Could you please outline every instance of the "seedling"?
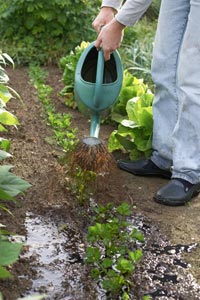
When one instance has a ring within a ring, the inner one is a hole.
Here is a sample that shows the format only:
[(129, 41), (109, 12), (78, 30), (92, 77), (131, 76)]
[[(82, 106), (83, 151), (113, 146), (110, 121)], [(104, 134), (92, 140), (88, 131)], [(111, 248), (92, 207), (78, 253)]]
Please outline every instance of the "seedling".
[(142, 243), (144, 240), (143, 234), (135, 228), (130, 225), (128, 218), (131, 214), (130, 206), (126, 203), (123, 203), (116, 208), (110, 203), (105, 206), (99, 206), (95, 208), (95, 215), (93, 218), (94, 225), (89, 226), (88, 229), (87, 236), (88, 246), (86, 250), (86, 261), (91, 267), (91, 275), (110, 296), (114, 299), (130, 299), (131, 283), (131, 276), (135, 270), (137, 263), (139, 263), (142, 257), (142, 250), (138, 248), (138, 242)]

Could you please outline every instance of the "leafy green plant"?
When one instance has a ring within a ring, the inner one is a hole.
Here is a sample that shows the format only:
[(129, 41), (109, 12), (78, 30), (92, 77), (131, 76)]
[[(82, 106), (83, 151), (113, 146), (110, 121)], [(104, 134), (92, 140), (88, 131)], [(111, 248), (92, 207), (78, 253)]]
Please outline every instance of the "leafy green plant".
[(162, 0), (153, 0), (151, 5), (148, 9), (145, 15), (147, 16), (149, 20), (154, 20), (158, 18), (159, 12), (161, 1)]
[(82, 40), (90, 39), (95, 40), (96, 34), (91, 25), (93, 18), (97, 11), (97, 6), (100, 5), (100, 1), (95, 1), (78, 0), (74, 1), (70, 0), (28, 0), (8, 0), (0, 2), (0, 12), (1, 16), (0, 23), (0, 36), (1, 48), (10, 53), (17, 63), (24, 64), (29, 64), (32, 60), (41, 64), (48, 63), (57, 63), (60, 57), (72, 49)]
[(144, 155), (149, 156), (152, 150), (152, 133), (153, 127), (152, 104), (154, 96), (148, 88), (148, 86), (143, 83), (143, 80), (136, 78), (128, 72), (123, 73), (125, 74), (122, 88), (120, 93), (118, 102), (114, 107), (112, 113), (112, 119), (118, 123), (118, 128), (112, 132), (109, 138), (108, 147), (110, 152), (117, 150), (124, 150), (129, 153), (130, 159), (134, 160), (139, 158)]
[(76, 167), (70, 175), (71, 175), (72, 178), (70, 179), (68, 183), (71, 191), (74, 196), (75, 194), (76, 199), (77, 199), (79, 204), (83, 205), (83, 204), (88, 202), (88, 199), (92, 196), (94, 189), (94, 184), (95, 180), (97, 177), (97, 173), (90, 171), (85, 171), (80, 168), (81, 167), (76, 166)]
[(142, 19), (133, 26), (126, 28), (124, 38), (121, 46), (119, 50), (121, 58), (123, 63), (124, 69), (128, 70), (135, 77), (143, 79), (145, 83), (146, 83), (153, 88), (154, 84), (152, 80), (151, 71), (152, 53), (154, 40), (157, 24), (157, 19), (151, 22), (148, 17), (144, 16)]
[(65, 103), (66, 105), (75, 109), (77, 106), (76, 102), (74, 100), (74, 92), (73, 94), (74, 88), (74, 82), (75, 72), (76, 66), (81, 55), (84, 50), (89, 44), (89, 42), (82, 41), (80, 45), (76, 46), (74, 50), (75, 51), (71, 50), (69, 54), (64, 57), (63, 56), (60, 60), (60, 67), (63, 71), (62, 81), (64, 82), (65, 86), (60, 93), (63, 97), (64, 95)]
[[(44, 107), (47, 118), (48, 124), (53, 128), (54, 134), (51, 141), (52, 141), (59, 145), (69, 156), (60, 159), (60, 162), (66, 164), (66, 160), (68, 165), (72, 166), (71, 158), (71, 154), (75, 148), (78, 141), (76, 136), (77, 132), (77, 128), (72, 128), (71, 123), (71, 114), (66, 114), (56, 113), (55, 108), (52, 103), (51, 95), (52, 89), (50, 86), (43, 84), (48, 74), (42, 70), (39, 65), (30, 65), (29, 70), (29, 74), (31, 82), (35, 87), (37, 91), (39, 99), (40, 99)], [(68, 184), (72, 193), (76, 198), (78, 200), (79, 204), (83, 204), (86, 199), (88, 199), (92, 192), (90, 188), (91, 185), (94, 181), (97, 175), (96, 173), (84, 171), (77, 167), (69, 170), (68, 171), (71, 177), (69, 181), (68, 179)]]
[[(4, 202), (9, 201), (15, 201), (14, 197), (21, 193), (22, 193), (31, 186), (28, 182), (20, 178), (11, 172), (9, 171), (14, 167), (10, 165), (2, 165), (4, 166), (0, 166), (0, 200), (4, 200)], [(2, 209), (8, 212), (10, 212), (6, 207), (5, 205), (0, 203), (0, 209)]]
[[(6, 109), (6, 104), (15, 96), (20, 98), (16, 91), (12, 89), (9, 85), (9, 78), (6, 73), (4, 68), (8, 62), (14, 65), (13, 61), (9, 55), (0, 51), (0, 132), (4, 132), (7, 131), (6, 126), (15, 126), (19, 124), (18, 119)], [(23, 192), (30, 187), (30, 184), (9, 171), (14, 167), (10, 165), (0, 165), (0, 209), (5, 211), (11, 214), (11, 213), (6, 204), (9, 201), (16, 201), (14, 197)], [(8, 278), (12, 276), (10, 272), (7, 269), (7, 267), (13, 264), (18, 258), (20, 251), (22, 247), (22, 243), (14, 243), (10, 242), (9, 237), (9, 232), (7, 232), (3, 229), (4, 225), (0, 223), (0, 279)], [(0, 161), (12, 156), (8, 153), (10, 146), (10, 141), (4, 138), (0, 138)], [(0, 299), (4, 298), (0, 292)]]
[(147, 82), (150, 86), (154, 87), (154, 84), (152, 80), (151, 71), (152, 54), (153, 48), (153, 43), (144, 43), (143, 41), (135, 40), (131, 45), (126, 48), (127, 58), (126, 62), (127, 68), (128, 71), (136, 77), (139, 78), (143, 78), (144, 82)]
[(0, 279), (3, 279), (12, 277), (11, 273), (5, 268), (9, 266), (12, 264), (17, 260), (20, 253), (21, 249), (23, 245), (22, 243), (13, 243), (9, 241), (8, 237), (7, 237), (3, 235), (2, 234), (0, 230)]
[(51, 96), (52, 90), (50, 86), (45, 84), (45, 80), (48, 74), (44, 71), (37, 65), (30, 65), (29, 70), (29, 75), (32, 83), (35, 87), (37, 91), (38, 96), (44, 107), (47, 118), (48, 123), (52, 127), (54, 131), (54, 135), (53, 140), (66, 152), (72, 151), (76, 144), (77, 140), (76, 136), (77, 130), (76, 128), (71, 128), (71, 115), (64, 113), (63, 114), (55, 112), (55, 108), (52, 102)]
[[(17, 117), (15, 116), (6, 109), (6, 104), (14, 97), (20, 98), (16, 91), (12, 89), (9, 85), (9, 78), (5, 71), (5, 67), (8, 62), (14, 65), (12, 58), (8, 54), (0, 52), (0, 132), (4, 132), (8, 129), (4, 126), (11, 126), (11, 125), (15, 126), (19, 124)], [(13, 197), (26, 190), (31, 185), (17, 176), (16, 176), (9, 171), (14, 167), (9, 165), (0, 166), (0, 200), (13, 201)], [(10, 141), (4, 138), (0, 138), (0, 160), (5, 159), (12, 156), (8, 153), (10, 146)], [(5, 205), (0, 203), (0, 208), (9, 212)]]
[(136, 265), (139, 263), (142, 257), (142, 250), (136, 246), (136, 241), (143, 243), (144, 239), (143, 234), (135, 228), (132, 227), (128, 221), (128, 217), (131, 215), (131, 211), (130, 207), (127, 203), (123, 203), (116, 208), (110, 203), (105, 206), (100, 205), (95, 208), (95, 215), (93, 219), (94, 225), (88, 226), (87, 240), (89, 244), (86, 250), (86, 262), (91, 265), (91, 276), (98, 281), (105, 291), (109, 293), (113, 300), (120, 296), (120, 299), (130, 299), (129, 295), (131, 288), (131, 276), (135, 270)]

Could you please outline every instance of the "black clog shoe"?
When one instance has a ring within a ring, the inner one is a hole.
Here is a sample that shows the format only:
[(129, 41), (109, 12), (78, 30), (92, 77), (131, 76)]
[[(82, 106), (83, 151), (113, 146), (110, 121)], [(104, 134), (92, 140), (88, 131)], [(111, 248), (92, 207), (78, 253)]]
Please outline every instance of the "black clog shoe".
[(162, 177), (170, 179), (172, 174), (171, 174), (170, 170), (167, 170), (161, 169), (157, 166), (149, 159), (142, 159), (144, 160), (134, 161), (122, 161), (124, 160), (118, 161), (118, 167), (123, 170), (138, 176), (153, 176)]
[(197, 196), (200, 191), (200, 183), (195, 184), (191, 184), (184, 180), (178, 179), (171, 179), (171, 181), (166, 185), (161, 188), (154, 196), (154, 200), (159, 203), (162, 204), (170, 206), (178, 206), (183, 205), (189, 201), (194, 197)]

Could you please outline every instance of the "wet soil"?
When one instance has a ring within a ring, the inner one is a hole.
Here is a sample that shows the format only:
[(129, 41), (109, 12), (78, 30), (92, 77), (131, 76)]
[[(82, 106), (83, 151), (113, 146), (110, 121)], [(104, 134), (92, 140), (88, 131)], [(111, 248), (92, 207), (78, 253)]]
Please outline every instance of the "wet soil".
[[(87, 205), (80, 206), (69, 188), (68, 183), (69, 179), (65, 167), (59, 163), (58, 157), (63, 155), (62, 150), (55, 146), (48, 143), (48, 137), (52, 136), (52, 130), (46, 123), (43, 109), (34, 88), (29, 82), (28, 68), (18, 68), (13, 70), (8, 70), (11, 85), (22, 97), (24, 106), (17, 100), (12, 100), (8, 106), (10, 111), (16, 115), (20, 122), (18, 129), (12, 128), (5, 136), (11, 139), (12, 143), (11, 150), (12, 158), (6, 162), (14, 166), (13, 172), (17, 175), (31, 183), (31, 187), (23, 195), (18, 197), (18, 203), (9, 206), (14, 216), (0, 212), (1, 223), (6, 225), (8, 230), (17, 234), (19, 239), (24, 241), (25, 245), (19, 260), (10, 268), (14, 278), (8, 280), (0, 281), (0, 288), (6, 300), (15, 300), (21, 296), (37, 292), (49, 292), (49, 299), (71, 299), (75, 300), (96, 299), (106, 299), (96, 292), (85, 268), (82, 263), (84, 236), (87, 222), (84, 218), (84, 213), (87, 209)], [(141, 294), (152, 294), (152, 299), (173, 300), (193, 300), (200, 299), (200, 237), (199, 233), (200, 225), (200, 196), (195, 197), (188, 205), (181, 207), (168, 207), (155, 203), (152, 198), (155, 192), (163, 185), (167, 183), (166, 179), (137, 177), (117, 169), (116, 164), (114, 164), (108, 175), (97, 180), (93, 196), (96, 203), (103, 204), (111, 202), (118, 204), (125, 201), (132, 205), (134, 213), (133, 220), (146, 235), (145, 258), (139, 269), (136, 278), (140, 287), (137, 298), (132, 299), (141, 299)], [(57, 112), (64, 112), (72, 114), (72, 126), (78, 128), (78, 136), (82, 137), (88, 134), (89, 122), (78, 111), (67, 108), (58, 94), (62, 88), (61, 73), (57, 67), (53, 66), (47, 68), (49, 75), (47, 83), (54, 89), (52, 96)], [(100, 137), (106, 142), (114, 127), (111, 125), (101, 124)], [(116, 153), (113, 160), (123, 158), (124, 154)], [(68, 276), (68, 280), (62, 281), (58, 279)], [(60, 230), (67, 227), (68, 231)]]

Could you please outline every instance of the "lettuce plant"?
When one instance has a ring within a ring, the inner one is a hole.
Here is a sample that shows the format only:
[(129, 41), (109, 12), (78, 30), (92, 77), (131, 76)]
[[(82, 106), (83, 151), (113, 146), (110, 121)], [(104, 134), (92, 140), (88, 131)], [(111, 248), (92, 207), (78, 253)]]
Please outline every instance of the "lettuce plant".
[(142, 79), (138, 79), (129, 73), (125, 71), (124, 81), (119, 97), (118, 101), (112, 112), (112, 119), (118, 123), (118, 128), (111, 133), (108, 144), (109, 151), (121, 150), (129, 153), (130, 159), (134, 160), (144, 155), (149, 156), (151, 152), (152, 142), (153, 116), (152, 118), (152, 104), (154, 96), (148, 88), (148, 86), (144, 84)]

